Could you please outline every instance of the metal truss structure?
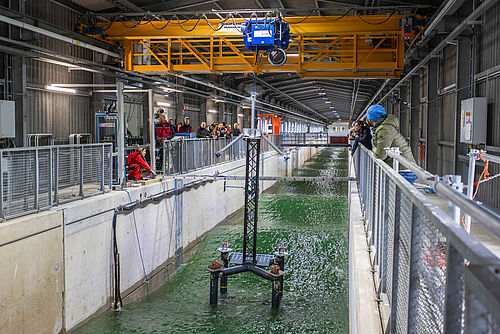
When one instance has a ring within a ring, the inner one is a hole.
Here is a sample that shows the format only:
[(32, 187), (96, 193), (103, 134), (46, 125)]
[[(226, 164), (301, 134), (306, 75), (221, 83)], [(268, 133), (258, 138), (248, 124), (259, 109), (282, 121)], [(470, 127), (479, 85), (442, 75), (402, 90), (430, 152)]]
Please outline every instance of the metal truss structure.
[[(256, 265), (257, 255), (257, 233), (258, 211), (259, 183), (259, 172), (260, 150), (260, 138), (247, 138), (246, 174), (245, 177), (245, 194), (244, 217), (244, 229), (243, 252), (243, 263), (251, 263), (252, 265)], [(247, 255), (251, 252), (251, 258)]]
[(284, 65), (278, 67), (271, 65), (263, 54), (247, 50), (244, 46), (242, 34), (237, 28), (244, 19), (224, 20), (190, 20), (177, 24), (160, 21), (120, 21), (102, 25), (105, 31), (104, 36), (94, 36), (123, 46), (125, 54), (125, 70), (151, 74), (166, 72), (207, 73), (250, 73), (260, 74), (264, 72), (294, 72), (304, 78), (399, 78), (404, 62), (404, 43), (399, 22), (403, 15), (386, 15), (300, 17), (290, 17), (286, 19), (290, 26), (290, 44), (287, 50), (288, 59)]

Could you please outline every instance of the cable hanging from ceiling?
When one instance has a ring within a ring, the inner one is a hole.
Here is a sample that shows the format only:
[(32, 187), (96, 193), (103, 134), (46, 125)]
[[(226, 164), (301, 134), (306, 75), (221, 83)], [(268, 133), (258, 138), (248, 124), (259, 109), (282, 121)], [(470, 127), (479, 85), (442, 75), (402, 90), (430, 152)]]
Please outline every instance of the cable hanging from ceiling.
[[(120, 22), (126, 29), (132, 29), (149, 24), (157, 30), (162, 30), (166, 28), (171, 24), (177, 25), (183, 30), (187, 32), (193, 32), (203, 20), (213, 31), (219, 31), (224, 27), (224, 23), (230, 21), (235, 28), (237, 25), (234, 13), (227, 13), (225, 17), (218, 22), (219, 27), (214, 27), (205, 13), (195, 13), (186, 19), (182, 19), (175, 14), (169, 17), (161, 27), (154, 24), (158, 21), (158, 16), (150, 14), (145, 14), (141, 16), (140, 20), (135, 21), (130, 19), (126, 16), (122, 15), (115, 16), (104, 29), (105, 32), (115, 23)], [(280, 19), (291, 25), (301, 24), (310, 18), (312, 14), (318, 11), (317, 9), (311, 9), (305, 17), (298, 22), (287, 21), (287, 19), (293, 18), (295, 16), (285, 16), (281, 13), (278, 14), (274, 11), (269, 11), (264, 14), (264, 21), (276, 19)], [(361, 15), (357, 14), (355, 8), (349, 8), (344, 14), (331, 21), (334, 22), (341, 20), (354, 11), (354, 15), (367, 24), (372, 25), (379, 25), (385, 23), (395, 14), (400, 12), (396, 9), (387, 14), (387, 18), (379, 22), (372, 22), (368, 21)], [(239, 18), (251, 21), (253, 18), (258, 19), (257, 12), (251, 12), (249, 19), (244, 17), (240, 13), (235, 12), (238, 17)], [(185, 27), (186, 23), (193, 20), (196, 20), (195, 24), (190, 28)], [(163, 16), (159, 17), (164, 20)]]

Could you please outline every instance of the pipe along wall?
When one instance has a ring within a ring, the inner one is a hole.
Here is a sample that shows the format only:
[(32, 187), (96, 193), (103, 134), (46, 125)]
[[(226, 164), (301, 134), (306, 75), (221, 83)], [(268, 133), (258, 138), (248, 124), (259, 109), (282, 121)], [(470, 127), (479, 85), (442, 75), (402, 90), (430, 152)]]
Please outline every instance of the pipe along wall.
[[(169, 180), (146, 186), (108, 193), (56, 207), (51, 210), (10, 220), (0, 225), (0, 323), (0, 333), (27, 332), (52, 333), (73, 329), (87, 320), (115, 306), (128, 303), (146, 295), (161, 285), (175, 270), (203, 235), (225, 219), (239, 212), (245, 202), (242, 189), (229, 187), (243, 185), (241, 181), (211, 181)], [(288, 151), (290, 159), (286, 161), (275, 152), (264, 153), (261, 168), (261, 176), (291, 176), (294, 168), (300, 167), (321, 149), (312, 147), (302, 147)], [(194, 172), (193, 174), (207, 174), (244, 175), (244, 158)], [(261, 191), (273, 185), (275, 181), (262, 181)]]

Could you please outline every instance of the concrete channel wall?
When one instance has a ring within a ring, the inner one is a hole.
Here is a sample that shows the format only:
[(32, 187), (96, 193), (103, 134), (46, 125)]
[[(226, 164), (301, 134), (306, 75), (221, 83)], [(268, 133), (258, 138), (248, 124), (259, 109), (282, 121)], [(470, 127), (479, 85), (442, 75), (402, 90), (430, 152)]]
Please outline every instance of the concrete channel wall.
[[(112, 218), (114, 209), (137, 199), (143, 199), (174, 187), (174, 180), (168, 181), (120, 191), (116, 191), (57, 207), (52, 210), (12, 220), (0, 225), (0, 333), (57, 333), (70, 330), (110, 308), (113, 294)], [(186, 253), (199, 242), (200, 238), (218, 224), (242, 208), (244, 199), (242, 189), (224, 188), (224, 180), (207, 183), (161, 201), (135, 210), (136, 232), (133, 214), (119, 215), (117, 219), (117, 242), (120, 255), (122, 296), (125, 304), (141, 297), (160, 286), (181, 262), (175, 263), (175, 253)], [(260, 175), (273, 176), (290, 176), (293, 169), (299, 167), (321, 149), (305, 147), (289, 151), (290, 160), (286, 161), (274, 152), (265, 153)], [(245, 175), (244, 160), (237, 160), (198, 171), (192, 174), (204, 174)], [(180, 224), (175, 221), (173, 211), (176, 199), (182, 206)], [(268, 189), (275, 181), (264, 181), (260, 190)], [(243, 181), (227, 181), (227, 185), (241, 186)], [(138, 238), (140, 242), (143, 262), (139, 254)], [(148, 284), (144, 283), (144, 270), (148, 277)]]

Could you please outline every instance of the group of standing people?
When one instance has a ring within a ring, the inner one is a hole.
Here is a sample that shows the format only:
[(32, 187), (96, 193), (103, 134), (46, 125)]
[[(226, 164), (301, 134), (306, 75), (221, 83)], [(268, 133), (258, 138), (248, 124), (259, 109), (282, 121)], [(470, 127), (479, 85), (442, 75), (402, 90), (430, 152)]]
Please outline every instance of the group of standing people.
[(232, 130), (231, 127), (226, 125), (224, 122), (220, 123), (215, 122), (210, 125), (208, 129), (206, 122), (202, 122), (199, 129), (197, 130), (196, 135), (197, 138), (228, 138), (240, 136), (241, 132), (237, 123), (234, 123)]
[(363, 120), (355, 122), (348, 138), (354, 141), (352, 151), (353, 155), (360, 143), (368, 149), (372, 150), (376, 158), (383, 160), (392, 166), (392, 159), (387, 155), (386, 148), (398, 147), (402, 156), (411, 162), (415, 163), (414, 157), (406, 140), (399, 131), (399, 121), (397, 117), (393, 115), (388, 115), (385, 108), (379, 105), (373, 105), (368, 108), (366, 116)]
[(173, 119), (171, 117), (167, 122), (167, 118), (164, 113), (160, 113), (159, 122), (155, 126), (155, 132), (156, 140), (157, 144), (162, 144), (165, 139), (169, 140), (173, 138), (176, 133), (190, 133), (195, 132), (190, 124), (190, 120), (189, 117), (184, 117), (183, 123), (176, 126)]

